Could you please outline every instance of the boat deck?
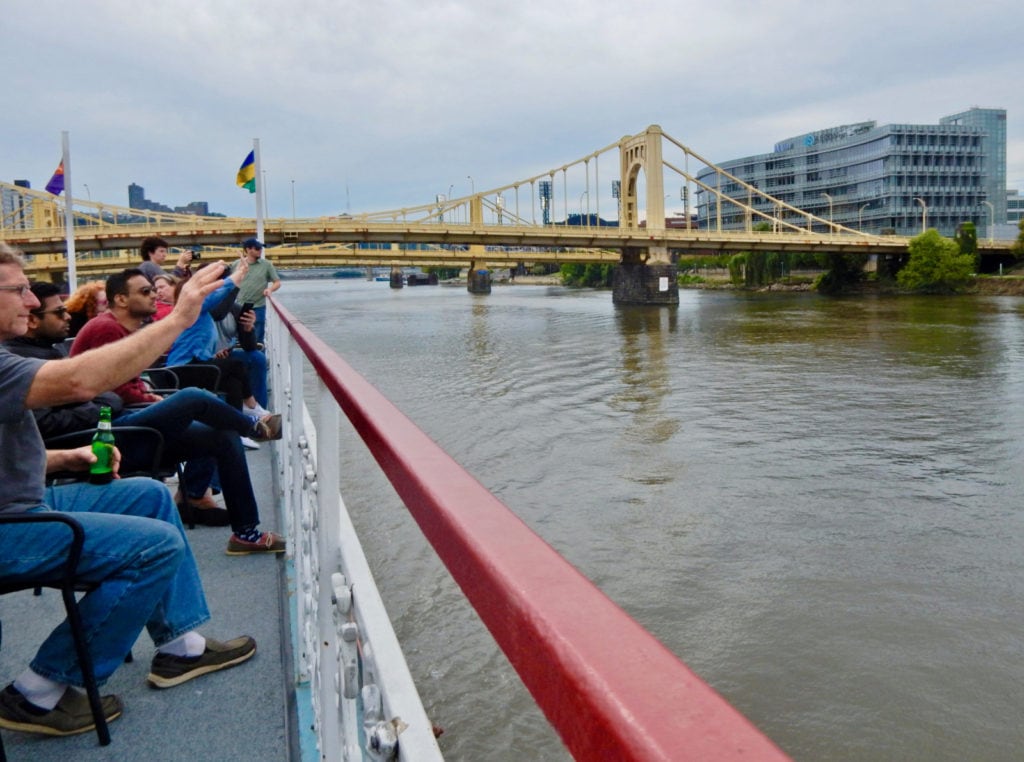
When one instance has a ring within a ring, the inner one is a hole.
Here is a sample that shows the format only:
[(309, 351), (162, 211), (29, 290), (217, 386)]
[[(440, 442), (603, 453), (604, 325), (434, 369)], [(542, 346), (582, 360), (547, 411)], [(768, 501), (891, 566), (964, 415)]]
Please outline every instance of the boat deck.
[[(145, 681), (154, 647), (144, 631), (133, 649), (134, 662), (122, 665), (101, 692), (121, 694), (126, 707), (123, 717), (110, 724), (112, 745), (100, 748), (94, 732), (59, 739), (0, 730), (10, 762), (145, 760), (160, 762), (185, 759), (229, 761), (274, 762), (299, 757), (293, 750), (294, 711), (285, 660), (289, 658), (288, 613), (284, 589), (284, 557), (228, 556), (224, 551), (230, 529), (199, 527), (187, 532), (200, 569), (213, 620), (199, 631), (222, 640), (244, 633), (254, 636), (259, 647), (256, 656), (245, 664), (165, 690), (151, 689)], [(58, 591), (45, 590), (40, 598), (29, 591), (0, 597), (0, 620), (3, 624), (3, 639), (0, 648), (0, 678), (5, 686), (22, 671), (48, 632), (64, 617)], [(260, 501), (262, 528), (279, 531), (277, 507), (270, 504), (272, 472), (270, 449), (267, 445), (248, 454), (255, 493)]]

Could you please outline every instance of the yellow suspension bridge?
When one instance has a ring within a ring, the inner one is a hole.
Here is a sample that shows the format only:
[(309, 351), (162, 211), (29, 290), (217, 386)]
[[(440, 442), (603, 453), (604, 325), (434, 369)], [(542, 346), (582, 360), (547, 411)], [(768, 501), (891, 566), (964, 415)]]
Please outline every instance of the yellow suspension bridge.
[[(274, 262), (284, 268), (346, 265), (475, 264), (499, 268), (520, 262), (616, 262), (669, 263), (671, 253), (712, 254), (737, 251), (828, 252), (898, 255), (906, 253), (909, 237), (865, 233), (828, 220), (780, 200), (718, 168), (654, 125), (641, 133), (624, 138), (565, 165), (513, 183), (455, 199), (438, 196), (432, 203), (381, 212), (300, 219), (275, 218), (264, 220), (264, 242), (273, 247)], [(138, 262), (137, 249), (145, 236), (160, 236), (176, 247), (232, 247), (232, 257), (240, 241), (254, 233), (253, 218), (208, 217), (138, 210), (74, 198), (69, 201), (44, 193), (0, 182), (4, 200), (0, 239), (31, 255), (30, 271), (55, 276), (67, 268), (64, 203), (72, 203), (77, 268), (85, 274), (111, 272)], [(665, 225), (666, 178), (677, 178), (683, 185), (683, 202), (699, 189), (716, 200), (717, 216), (697, 230), (686, 219), (680, 228)], [(619, 225), (600, 224), (600, 158), (615, 152), (613, 176), (621, 189), (615, 210)], [(723, 230), (722, 210), (746, 219), (745, 230)], [(978, 241), (983, 254), (1009, 250), (1011, 241)], [(566, 224), (571, 217), (570, 201), (580, 196), (578, 224)], [(715, 184), (696, 178), (704, 167), (714, 170)], [(745, 200), (721, 192), (720, 187), (742, 188)], [(563, 222), (552, 221), (562, 197)], [(545, 186), (547, 196), (538, 200), (540, 186)]]

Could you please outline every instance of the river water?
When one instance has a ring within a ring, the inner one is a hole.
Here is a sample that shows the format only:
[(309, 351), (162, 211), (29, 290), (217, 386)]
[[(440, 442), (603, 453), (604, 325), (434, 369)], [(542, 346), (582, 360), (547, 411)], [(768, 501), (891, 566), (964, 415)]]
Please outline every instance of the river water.
[[(807, 294), (746, 294), (682, 291), (678, 308), (615, 308), (609, 292), (538, 286), (496, 286), (491, 296), (473, 296), (460, 287), (391, 288), (375, 281), (286, 281), (281, 300), (548, 542), (687, 663), (796, 760), (1010, 760), (1024, 756), (1024, 529), (1021, 468), (1024, 442), (1024, 300), (1011, 297), (829, 299)], [(568, 755), (358, 439), (346, 429), (342, 487), (431, 718), (446, 729), (440, 745), (451, 760), (564, 760)]]

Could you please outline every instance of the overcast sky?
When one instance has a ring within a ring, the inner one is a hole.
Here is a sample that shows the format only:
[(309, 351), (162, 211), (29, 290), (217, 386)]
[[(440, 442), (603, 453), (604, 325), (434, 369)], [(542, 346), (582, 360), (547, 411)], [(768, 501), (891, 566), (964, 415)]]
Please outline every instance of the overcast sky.
[[(431, 202), (438, 193), (461, 195), (496, 187), (561, 166), (653, 124), (713, 162), (770, 151), (779, 139), (850, 122), (927, 123), (974, 106), (1008, 110), (1008, 185), (1024, 190), (1024, 63), (1020, 2), (838, 2), (608, 2), (604, 0), (522, 0), (515, 2), (404, 0), (234, 0), (138, 2), (131, 0), (2, 0), (5, 113), (0, 122), (0, 179), (29, 179), (34, 188), (43, 188), (60, 159), (61, 130), (70, 131), (74, 195), (126, 206), (128, 183), (142, 184), (149, 198), (173, 206), (206, 199), (214, 212), (252, 216), (252, 196), (234, 185), (235, 172), (257, 136), (260, 140), (271, 216), (290, 216), (293, 179), (298, 216), (376, 211)], [(602, 186), (611, 181), (611, 162), (601, 167)]]

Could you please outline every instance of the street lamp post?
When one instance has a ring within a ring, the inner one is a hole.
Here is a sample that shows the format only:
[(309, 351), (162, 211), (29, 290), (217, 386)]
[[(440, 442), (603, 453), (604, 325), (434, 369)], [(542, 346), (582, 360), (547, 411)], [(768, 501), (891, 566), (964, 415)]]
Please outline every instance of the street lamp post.
[(858, 230), (863, 231), (862, 214), (864, 209), (870, 206), (870, 202), (860, 206), (858, 212)]
[(995, 207), (992, 206), (992, 202), (988, 201), (980, 202), (988, 207), (988, 243), (992, 243), (992, 240), (995, 236)]
[(293, 178), (291, 181), (291, 199), (293, 222), (296, 218), (295, 195), (295, 181)]
[(471, 187), (471, 195), (475, 195), (475, 186), (474, 181), (471, 175), (467, 175), (467, 179), (470, 181)]
[(91, 203), (91, 192), (89, 188), (88, 184), (83, 183), (83, 186), (87, 194), (88, 199)]
[[(580, 225), (583, 226), (584, 224), (584, 214), (583, 199), (585, 195), (589, 202), (589, 191), (585, 189), (580, 195), (579, 205), (580, 209)], [(587, 219), (587, 223), (589, 224), (589, 219)]]
[(831, 236), (833, 232), (833, 205), (834, 201), (832, 196), (829, 193), (823, 192), (820, 194), (827, 199), (829, 206), (829, 232)]
[(922, 198), (918, 197), (914, 197), (914, 201), (920, 204), (922, 208), (922, 233), (926, 232), (927, 228), (927, 204)]

